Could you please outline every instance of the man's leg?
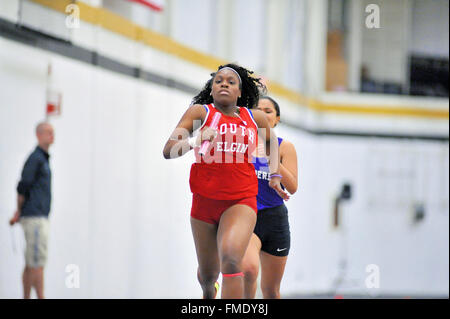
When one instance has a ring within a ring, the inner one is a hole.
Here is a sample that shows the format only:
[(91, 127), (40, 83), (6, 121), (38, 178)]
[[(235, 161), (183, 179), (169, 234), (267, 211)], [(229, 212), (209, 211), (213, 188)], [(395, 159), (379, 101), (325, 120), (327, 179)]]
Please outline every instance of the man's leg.
[(32, 273), (33, 271), (33, 285), (37, 294), (37, 298), (40, 299), (44, 299), (44, 267), (36, 267), (38, 268), (33, 268)]
[(39, 218), (39, 235), (38, 248), (37, 267), (33, 269), (34, 275), (34, 287), (36, 291), (38, 299), (44, 299), (44, 267), (47, 261), (48, 249), (48, 245), (49, 223), (48, 218)]
[(25, 251), (25, 266), (22, 277), (23, 289), (23, 299), (30, 299), (31, 295), (31, 289), (33, 285), (33, 275), (31, 267), (33, 263), (33, 249), (35, 244), (34, 239), (35, 238), (34, 233), (34, 227), (32, 224), (32, 219), (28, 218), (21, 218), (20, 223), (23, 229), (26, 244)]
[(26, 299), (30, 299), (31, 290), (32, 284), (31, 269), (26, 266), (24, 269), (22, 278), (23, 286), (23, 298)]

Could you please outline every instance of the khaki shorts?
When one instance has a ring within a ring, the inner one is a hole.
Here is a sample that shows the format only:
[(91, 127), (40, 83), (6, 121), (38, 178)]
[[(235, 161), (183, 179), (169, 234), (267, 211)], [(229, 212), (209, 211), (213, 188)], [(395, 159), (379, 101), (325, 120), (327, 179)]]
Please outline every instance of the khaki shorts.
[(26, 244), (25, 258), (26, 266), (33, 268), (40, 267), (44, 267), (46, 263), (47, 257), (47, 245), (48, 239), (49, 223), (48, 218), (44, 217), (23, 217), (19, 219), (22, 226), (24, 232)]

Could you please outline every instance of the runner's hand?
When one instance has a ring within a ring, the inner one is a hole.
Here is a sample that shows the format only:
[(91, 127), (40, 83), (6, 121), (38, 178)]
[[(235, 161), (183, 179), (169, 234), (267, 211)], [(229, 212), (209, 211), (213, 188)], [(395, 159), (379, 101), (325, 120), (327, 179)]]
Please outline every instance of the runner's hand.
[(209, 127), (205, 127), (198, 136), (198, 138), (201, 138), (200, 142), (200, 146), (204, 141), (207, 141), (211, 142), (217, 137), (218, 133), (217, 129), (216, 129)]
[(274, 177), (271, 177), (269, 181), (269, 186), (274, 189), (281, 198), (286, 201), (289, 200), (289, 194), (281, 188), (281, 178), (277, 176)]

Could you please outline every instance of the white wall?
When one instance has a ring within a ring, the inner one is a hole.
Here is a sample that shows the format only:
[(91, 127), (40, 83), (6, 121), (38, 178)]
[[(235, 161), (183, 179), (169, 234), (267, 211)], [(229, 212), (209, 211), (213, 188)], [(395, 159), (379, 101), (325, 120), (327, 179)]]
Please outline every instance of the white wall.
[[(334, 283), (339, 276), (340, 262), (346, 261), (345, 274), (337, 292), (358, 294), (367, 297), (389, 295), (405, 296), (416, 295), (448, 295), (448, 173), (448, 144), (413, 141), (394, 141), (379, 139), (328, 137), (312, 137), (281, 126), (277, 132), (292, 141), (297, 149), (299, 160), (299, 190), (288, 203), (292, 237), (292, 248), (282, 285), (284, 293), (322, 294), (333, 291)], [(345, 181), (352, 185), (353, 198), (342, 205), (341, 227), (333, 229), (333, 199)], [(366, 289), (365, 280), (369, 275), (365, 268), (372, 264), (378, 265), (380, 272), (380, 289)], [(416, 202), (424, 202), (426, 214), (422, 223), (413, 224), (412, 205)]]
[(213, 13), (214, 3), (216, 1), (200, 0), (187, 1), (177, 0), (172, 0), (170, 36), (175, 40), (188, 46), (203, 52), (211, 52), (211, 47), (213, 39), (219, 27)]
[(62, 14), (57, 14), (36, 3), (28, 1), (21, 1), (14, 0), (13, 2), (19, 3), (18, 6), (20, 8), (19, 13), (18, 23), (25, 26), (44, 33), (66, 40), (70, 39), (71, 30), (65, 26), (66, 20), (66, 16)]
[(266, 18), (266, 9), (267, 11), (266, 1), (254, 0), (249, 0), (245, 1), (235, 1), (230, 21), (225, 23), (232, 36), (232, 53), (230, 59), (244, 65), (248, 65), (251, 69), (260, 71), (264, 70), (266, 63), (264, 59), (267, 42), (267, 37), (266, 33), (269, 26), (274, 26), (274, 24), (268, 22)]

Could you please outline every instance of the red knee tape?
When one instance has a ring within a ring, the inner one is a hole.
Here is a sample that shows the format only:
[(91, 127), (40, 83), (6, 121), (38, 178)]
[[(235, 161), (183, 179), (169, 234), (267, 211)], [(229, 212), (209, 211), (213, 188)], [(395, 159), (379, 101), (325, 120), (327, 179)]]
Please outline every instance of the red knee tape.
[(231, 277), (244, 276), (244, 273), (242, 272), (238, 272), (240, 273), (226, 274), (222, 274), (223, 277)]

